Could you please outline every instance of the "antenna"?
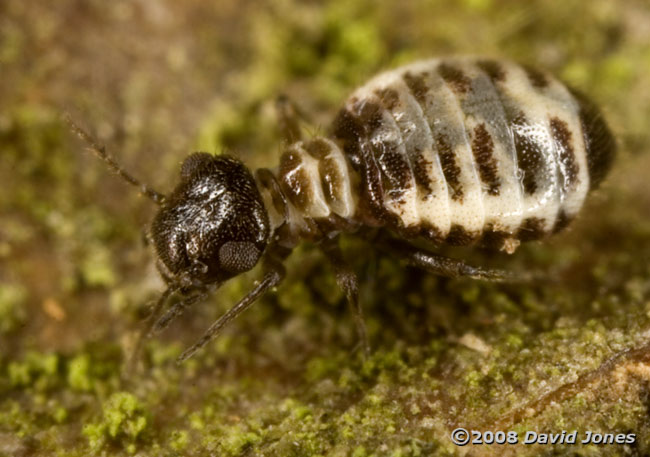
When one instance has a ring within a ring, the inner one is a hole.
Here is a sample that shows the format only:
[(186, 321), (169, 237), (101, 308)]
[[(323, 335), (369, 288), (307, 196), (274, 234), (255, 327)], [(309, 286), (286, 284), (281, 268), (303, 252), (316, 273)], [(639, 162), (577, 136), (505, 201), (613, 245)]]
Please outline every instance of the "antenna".
[(106, 153), (105, 147), (97, 142), (95, 138), (83, 129), (76, 123), (72, 119), (68, 113), (64, 113), (63, 119), (70, 127), (72, 132), (88, 144), (90, 150), (99, 158), (109, 165), (112, 171), (114, 172), (130, 184), (139, 188), (140, 192), (160, 206), (166, 199), (165, 195), (156, 191), (146, 184), (143, 183), (134, 177), (123, 168), (119, 164), (115, 159)]

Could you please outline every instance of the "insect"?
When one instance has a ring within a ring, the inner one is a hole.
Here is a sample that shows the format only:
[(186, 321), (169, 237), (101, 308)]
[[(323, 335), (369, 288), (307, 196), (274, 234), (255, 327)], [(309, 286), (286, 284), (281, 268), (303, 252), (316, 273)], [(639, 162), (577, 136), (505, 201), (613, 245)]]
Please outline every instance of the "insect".
[[(545, 72), (503, 60), (462, 57), (419, 61), (381, 74), (356, 90), (338, 113), (328, 135), (303, 139), (295, 107), (285, 100), (279, 103), (280, 123), (287, 143), (277, 168), (252, 171), (236, 158), (199, 152), (189, 155), (181, 165), (179, 185), (169, 194), (160, 193), (131, 176), (87, 133), (69, 120), (73, 129), (110, 168), (160, 206), (149, 231), (157, 257), (157, 267), (167, 286), (153, 307), (147, 333), (158, 332), (194, 303), (201, 301), (227, 280), (251, 269), (261, 261), (264, 276), (251, 291), (212, 325), (198, 341), (179, 356), (179, 362), (190, 357), (285, 276), (282, 261), (302, 239), (319, 243), (333, 267), (338, 285), (344, 290), (354, 315), (359, 336), (366, 351), (368, 346), (358, 295), (358, 279), (344, 260), (336, 239), (342, 232), (375, 233), (374, 245), (432, 273), (450, 277), (464, 276), (497, 281), (516, 277), (506, 271), (476, 267), (413, 246), (414, 239), (448, 245), (483, 245), (513, 253), (521, 242), (540, 239), (563, 229), (577, 215), (589, 190), (597, 187), (610, 167), (615, 153), (615, 142), (603, 118), (592, 103)], [(176, 293), (181, 299), (164, 311), (165, 302)]]

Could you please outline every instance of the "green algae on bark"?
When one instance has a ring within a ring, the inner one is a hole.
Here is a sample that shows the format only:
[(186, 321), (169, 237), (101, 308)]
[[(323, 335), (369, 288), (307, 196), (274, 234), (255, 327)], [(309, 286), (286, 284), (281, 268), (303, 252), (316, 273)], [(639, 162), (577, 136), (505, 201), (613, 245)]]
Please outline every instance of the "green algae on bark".
[(85, 424), (82, 433), (88, 438), (91, 451), (96, 452), (110, 442), (125, 449), (130, 454), (134, 454), (137, 448), (136, 443), (142, 436), (150, 424), (150, 420), (141, 402), (129, 392), (116, 392), (111, 395), (103, 405), (103, 417), (101, 422)]

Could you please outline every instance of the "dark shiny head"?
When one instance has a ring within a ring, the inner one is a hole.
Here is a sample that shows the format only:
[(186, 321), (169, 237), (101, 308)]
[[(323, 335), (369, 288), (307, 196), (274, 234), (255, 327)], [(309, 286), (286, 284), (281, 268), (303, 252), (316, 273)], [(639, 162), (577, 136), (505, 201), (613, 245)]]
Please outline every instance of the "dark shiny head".
[(185, 160), (181, 169), (181, 181), (164, 203), (153, 221), (151, 232), (158, 256), (170, 274), (177, 279), (184, 277), (201, 284), (218, 283), (253, 268), (260, 258), (266, 246), (270, 234), (268, 217), (253, 177), (248, 169), (239, 160), (226, 156), (214, 156), (207, 153), (194, 153)]

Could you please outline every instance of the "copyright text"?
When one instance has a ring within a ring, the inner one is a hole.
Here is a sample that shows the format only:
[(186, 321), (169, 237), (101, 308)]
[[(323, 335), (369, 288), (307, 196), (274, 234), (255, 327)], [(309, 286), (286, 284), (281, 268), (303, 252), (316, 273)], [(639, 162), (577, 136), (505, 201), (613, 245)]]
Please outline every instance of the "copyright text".
[(533, 431), (528, 431), (520, 433), (513, 431), (485, 431), (469, 430), (462, 428), (457, 428), (451, 432), (451, 441), (458, 446), (490, 444), (595, 444), (605, 445), (606, 444), (632, 444), (636, 442), (636, 435), (632, 433), (604, 433), (589, 431), (580, 433), (576, 430), (572, 431), (562, 431), (558, 433), (540, 433)]

